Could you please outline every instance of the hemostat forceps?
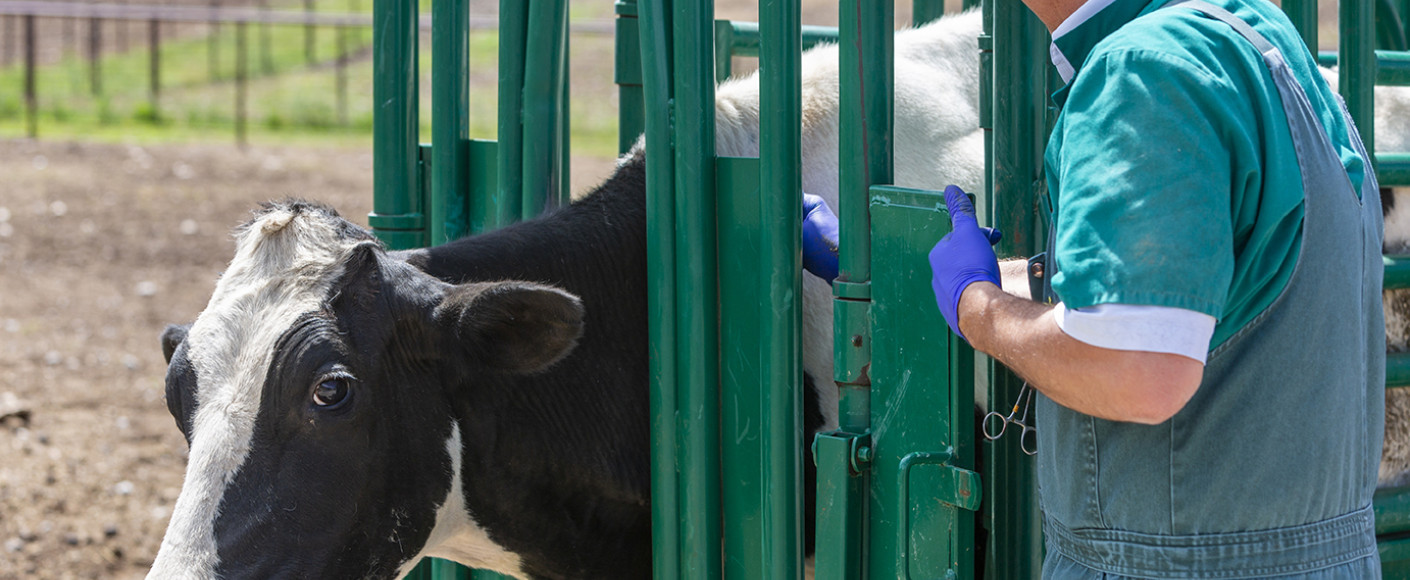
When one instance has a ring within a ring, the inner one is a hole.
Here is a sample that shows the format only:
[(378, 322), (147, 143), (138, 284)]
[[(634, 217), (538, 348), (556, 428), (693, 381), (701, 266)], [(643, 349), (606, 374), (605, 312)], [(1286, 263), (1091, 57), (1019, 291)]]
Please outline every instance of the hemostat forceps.
[[(986, 414), (983, 421), (982, 430), (986, 439), (993, 441), (1002, 437), (1010, 424), (1020, 427), (1020, 448), (1026, 454), (1032, 456), (1036, 454), (1036, 430), (1029, 422), (1029, 413), (1033, 400), (1033, 389), (1025, 381), (1010, 413), (1006, 418), (1001, 412), (993, 411)], [(1021, 405), (1024, 413), (1015, 420)]]

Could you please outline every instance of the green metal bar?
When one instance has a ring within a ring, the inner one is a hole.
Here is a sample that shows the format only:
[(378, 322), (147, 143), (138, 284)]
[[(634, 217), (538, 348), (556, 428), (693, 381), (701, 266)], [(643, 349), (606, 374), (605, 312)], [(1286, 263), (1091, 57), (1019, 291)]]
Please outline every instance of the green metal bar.
[(1410, 537), (1378, 538), (1378, 550), (1382, 566), (1382, 578), (1391, 579), (1402, 579), (1410, 577)]
[(566, 82), (567, 26), (567, 0), (532, 0), (529, 4), (527, 39), (524, 46), (522, 98), (522, 192), (521, 219), (528, 219), (538, 215), (549, 206), (550, 200), (566, 199), (565, 161), (568, 155), (567, 140), (561, 120), (566, 118), (566, 104), (563, 100)]
[(818, 469), (817, 516), (817, 544), (815, 567), (817, 580), (850, 580), (864, 578), (863, 547), (866, 543), (865, 529), (867, 500), (865, 492), (866, 475), (860, 469), (855, 469), (853, 459), (859, 446), (865, 446), (866, 436), (842, 432), (820, 434), (814, 439), (813, 456)]
[[(1376, 50), (1374, 54), (1376, 63), (1375, 85), (1410, 86), (1410, 52), (1398, 51)], [(1331, 67), (1338, 65), (1338, 54), (1332, 51), (1317, 52), (1319, 65)]]
[(427, 209), (430, 244), (437, 245), (463, 237), (469, 231), (469, 214), (466, 194), (469, 149), (468, 110), (469, 105), (468, 60), (468, 34), (469, 8), (467, 0), (442, 0), (432, 5), (432, 50), (435, 57), (432, 62), (432, 153), (434, 161), (431, 177), (432, 187), (431, 201)]
[[(834, 285), (834, 378), (840, 388), (839, 411), (840, 434), (854, 440), (871, 429), (871, 303), (870, 299), (871, 243), (869, 187), (893, 181), (893, 104), (891, 96), (895, 77), (892, 66), (894, 5), (890, 2), (867, 3), (856, 0), (845, 0), (839, 4), (839, 92), (841, 108), (839, 123), (839, 276)], [(832, 499), (819, 495), (817, 522), (868, 523), (872, 480), (870, 473), (842, 468), (840, 461), (832, 461), (830, 469), (818, 468), (819, 489), (834, 489)], [(820, 530), (818, 535), (820, 564), (825, 550), (841, 560), (837, 572), (829, 572), (832, 578), (864, 578), (869, 567), (863, 558), (869, 542), (864, 526), (861, 530)]]
[(1374, 48), (1375, 12), (1373, 3), (1361, 1), (1345, 1), (1339, 3), (1339, 49), (1343, 62), (1339, 69), (1339, 89), (1368, 151), (1375, 151), (1374, 134), (1373, 86), (1376, 74)]
[(766, 531), (763, 552), (767, 579), (782, 580), (801, 578), (802, 543), (801, 428), (801, 252), (800, 230), (801, 158), (801, 28), (799, 0), (777, 0), (760, 4), (759, 15), (761, 31), (760, 64), (760, 130), (763, 242), (765, 273), (759, 295), (764, 304), (759, 321), (766, 380), (761, 386), (768, 423), (762, 426), (766, 437), (763, 456), (765, 488), (772, 498), (762, 516)]
[(1376, 153), (1378, 183), (1383, 187), (1401, 187), (1410, 186), (1410, 153), (1405, 152), (1389, 153)]
[(722, 481), (730, 483), (722, 488), (721, 497), (725, 515), (724, 554), (724, 577), (731, 580), (764, 578), (762, 513), (770, 500), (763, 487), (762, 439), (759, 431), (763, 416), (760, 386), (763, 382), (760, 340), (757, 324), (760, 314), (758, 290), (762, 273), (760, 248), (763, 231), (760, 202), (759, 162), (758, 158), (718, 158), (715, 163), (718, 213), (718, 255), (731, 257), (732, 267), (719, 279), (721, 365)]
[(1407, 49), (1407, 40), (1401, 19), (1405, 15), (1398, 13), (1394, 0), (1376, 0), (1376, 5), (1374, 10), (1376, 26), (1376, 32), (1375, 48), (1379, 49), (1403, 51)]
[(428, 558), (423, 558), (402, 580), (432, 580), (435, 578), (433, 570), (433, 560)]
[(675, 167), (676, 276), (677, 384), (684, 411), (678, 415), (680, 435), (682, 559), (679, 578), (713, 580), (721, 577), (720, 421), (716, 245), (714, 59), (713, 42), (713, 1), (707, 0), (674, 3), (673, 19)]
[(868, 189), (871, 185), (891, 183), (893, 179), (892, 92), (894, 81), (892, 66), (894, 11), (889, 3), (870, 4), (853, 0), (844, 0), (840, 6), (842, 13), (841, 45), (849, 48), (840, 52), (840, 102), (845, 103), (839, 124), (841, 165), (839, 179), (839, 282), (866, 283), (870, 278), (870, 238), (868, 206)]
[[(989, 95), (980, 95), (991, 109), (986, 144), (988, 174), (984, 207), (990, 224), (1004, 231), (1004, 240), (997, 249), (1000, 256), (1030, 256), (1037, 253), (1043, 242), (1043, 227), (1035, 209), (1035, 195), (1040, 195), (1047, 95), (1047, 31), (1034, 15), (1015, 2), (985, 2), (985, 29), (993, 52), (989, 62), (993, 77)], [(1020, 450), (1017, 437), (984, 444), (986, 512), (985, 517), (990, 536), (985, 577), (1004, 578), (1038, 578), (1042, 556), (1042, 543), (1034, 461)], [(1016, 398), (1023, 380), (990, 359), (985, 368), (990, 379), (988, 398), (990, 408), (1004, 405)]]
[(945, 12), (945, 4), (943, 0), (913, 0), (912, 5), (912, 25), (917, 27), (929, 22), (936, 20), (943, 16)]
[(530, 2), (523, 0), (500, 0), (499, 22), (498, 89), (498, 121), (497, 138), (499, 142), (499, 192), (491, 206), (494, 210), (493, 216), (487, 222), (491, 228), (501, 227), (522, 219), (524, 214), (523, 205), (524, 177), (523, 155), (524, 139), (523, 129), (525, 72)]
[(640, 44), (636, 0), (618, 0), (616, 4), (615, 47), (614, 79), (618, 87), (619, 100), (618, 113), (618, 153), (626, 153), (644, 131), (643, 110), (641, 49)]
[(1410, 386), (1410, 353), (1387, 353), (1387, 359), (1386, 388), (1397, 388)]
[(1373, 499), (1376, 535), (1404, 533), (1410, 532), (1410, 487), (1397, 487), (1399, 488), (1380, 489), (1375, 492)]
[(1410, 256), (1383, 256), (1385, 268), (1384, 281), (1383, 285), (1385, 289), (1397, 289), (1410, 288)]
[(375, 0), (374, 5), (374, 101), (377, 105), (374, 110), (374, 193), (373, 210), (368, 219), (376, 234), (394, 250), (424, 246), (424, 223), (418, 171), (417, 17), (416, 4), (395, 0)]
[(675, 416), (679, 407), (677, 389), (675, 308), (676, 284), (673, 262), (675, 256), (674, 157), (671, 147), (672, 50), (669, 38), (672, 30), (669, 0), (638, 4), (647, 157), (651, 160), (647, 169), (647, 211), (648, 305), (650, 349), (652, 480), (652, 517), (653, 577), (674, 578), (679, 574), (681, 562), (679, 476), (676, 463), (677, 433)]
[(1405, 86), (1410, 85), (1410, 52), (1401, 51), (1375, 50), (1376, 69), (1375, 84), (1386, 85)]
[(556, 189), (551, 192), (555, 207), (567, 206), (572, 200), (571, 177), (571, 120), (570, 71), (568, 55), (571, 51), (567, 2), (563, 0), (562, 5), (563, 16), (560, 21), (558, 32), (561, 44), (557, 66), (558, 75), (555, 81), (558, 87), (557, 101), (558, 105), (557, 126), (555, 130), (556, 138), (553, 145), (557, 152)]
[(714, 24), (714, 46), (715, 68), (715, 79), (718, 84), (726, 80), (732, 75), (732, 50), (734, 42), (734, 25), (728, 20), (716, 20)]
[(465, 567), (449, 561), (434, 559), (427, 559), (430, 563), (430, 578), (437, 580), (488, 580), (502, 577), (496, 573), (479, 571), (473, 572)]
[(498, 186), (498, 143), (495, 141), (471, 139), (469, 143), (466, 163), (470, 180), (468, 197), (470, 214), (469, 233), (476, 234), (490, 230), (499, 225), (492, 222), (497, 218), (497, 204), (500, 200), (500, 190)]
[(1283, 0), (1282, 8), (1288, 16), (1303, 39), (1309, 51), (1316, 54), (1319, 48), (1318, 43), (1318, 0)]
[[(719, 24), (730, 27), (730, 43), (727, 48), (729, 55), (741, 57), (758, 57), (760, 53), (760, 24), (755, 22), (719, 20)], [(836, 43), (838, 39), (838, 29), (834, 27), (806, 25), (800, 28), (801, 49), (806, 50), (818, 44), (827, 43)]]
[(867, 4), (856, 0), (844, 0), (840, 5), (839, 96), (843, 105), (839, 125), (840, 145), (839, 190), (839, 275), (834, 285), (834, 377), (841, 390), (839, 415), (843, 432), (864, 433), (870, 428), (870, 381), (866, 374), (871, 362), (869, 304), (871, 238), (868, 189), (873, 185), (893, 182), (893, 103), (891, 98), (894, 82), (892, 62), (894, 6), (889, 2)]

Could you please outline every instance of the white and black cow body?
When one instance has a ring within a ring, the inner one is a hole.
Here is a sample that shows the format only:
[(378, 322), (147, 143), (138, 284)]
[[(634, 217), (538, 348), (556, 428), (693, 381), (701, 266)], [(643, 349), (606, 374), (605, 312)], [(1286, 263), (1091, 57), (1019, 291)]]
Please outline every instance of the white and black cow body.
[[(364, 231), (312, 203), (271, 205), (238, 233), (236, 255), (205, 310), (187, 330), (173, 326), (165, 336), (169, 405), (191, 447), (186, 479), (150, 578), (394, 577), (426, 555), (531, 578), (642, 578), (650, 576), (649, 439), (645, 240), (645, 162), (639, 146), (593, 194), (548, 216), (428, 250), (387, 253)], [(903, 186), (938, 188), (950, 183), (977, 189), (983, 182), (983, 140), (977, 122), (979, 12), (973, 11), (897, 36), (896, 183)], [(803, 187), (837, 208), (837, 49), (829, 46), (811, 50), (803, 56)], [(831, 294), (823, 281), (804, 275), (805, 437), (836, 426), (837, 391), (832, 381)], [(717, 94), (717, 152), (722, 155), (757, 155), (759, 106), (756, 76), (723, 84)], [(811, 462), (806, 462), (805, 488), (814, 488)]]

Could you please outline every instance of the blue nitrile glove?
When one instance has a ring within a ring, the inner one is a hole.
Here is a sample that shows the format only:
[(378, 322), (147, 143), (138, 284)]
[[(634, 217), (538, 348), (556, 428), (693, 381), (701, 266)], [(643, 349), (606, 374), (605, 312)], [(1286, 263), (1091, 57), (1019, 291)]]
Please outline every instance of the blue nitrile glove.
[(803, 193), (802, 256), (804, 269), (831, 284), (839, 274), (838, 251), (838, 218), (820, 196)]
[(978, 226), (973, 205), (967, 195), (958, 186), (948, 186), (945, 190), (945, 199), (952, 223), (952, 231), (939, 241), (930, 252), (929, 259), (933, 274), (932, 286), (940, 310), (952, 331), (961, 338), (965, 338), (959, 329), (958, 304), (965, 288), (975, 282), (986, 281), (1001, 285), (997, 259), (992, 247), (1003, 237), (999, 231)]

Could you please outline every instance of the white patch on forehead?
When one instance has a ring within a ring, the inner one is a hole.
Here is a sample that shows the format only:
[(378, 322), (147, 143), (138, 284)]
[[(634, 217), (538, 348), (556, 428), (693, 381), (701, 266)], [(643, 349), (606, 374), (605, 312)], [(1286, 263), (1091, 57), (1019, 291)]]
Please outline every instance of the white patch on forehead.
[(214, 524), (224, 492), (246, 459), (264, 384), (276, 342), (300, 315), (319, 309), (343, 269), (343, 263), (352, 247), (366, 241), (341, 237), (338, 219), (318, 211), (297, 211), (281, 207), (264, 214), (238, 233), (236, 255), (219, 281), (207, 308), (197, 317), (186, 339), (187, 355), (197, 376), (196, 405), (186, 477), (149, 578), (213, 578), (218, 561)]
[(518, 555), (508, 551), (491, 540), (488, 535), (469, 515), (465, 508), (461, 472), (461, 461), (463, 450), (458, 422), (452, 422), (452, 432), (446, 443), (446, 450), (450, 457), (452, 469), (452, 484), (445, 500), (438, 508), (435, 526), (420, 554), (402, 565), (397, 577), (405, 577), (423, 557), (432, 557), (450, 560), (476, 568), (490, 570), (513, 577), (523, 578), (522, 563)]

